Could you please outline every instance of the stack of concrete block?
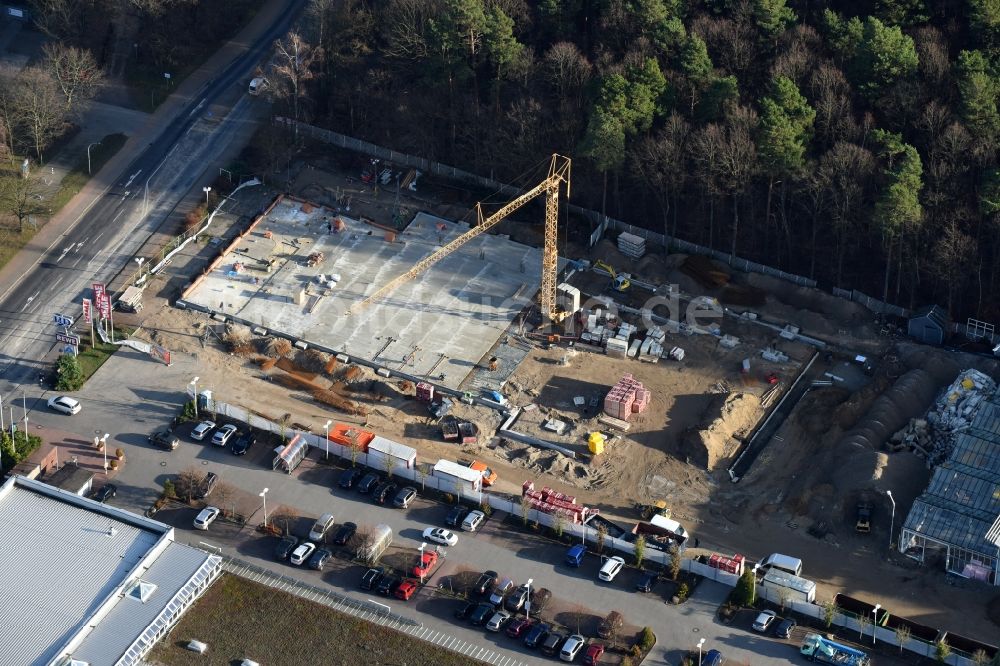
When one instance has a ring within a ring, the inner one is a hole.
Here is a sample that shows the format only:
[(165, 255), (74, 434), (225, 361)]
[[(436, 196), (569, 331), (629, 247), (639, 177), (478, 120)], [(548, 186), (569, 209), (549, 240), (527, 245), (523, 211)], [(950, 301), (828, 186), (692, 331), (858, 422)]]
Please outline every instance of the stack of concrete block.
[(646, 241), (645, 238), (630, 233), (624, 232), (618, 236), (618, 248), (621, 253), (634, 259), (639, 259), (644, 255), (646, 250), (645, 245)]

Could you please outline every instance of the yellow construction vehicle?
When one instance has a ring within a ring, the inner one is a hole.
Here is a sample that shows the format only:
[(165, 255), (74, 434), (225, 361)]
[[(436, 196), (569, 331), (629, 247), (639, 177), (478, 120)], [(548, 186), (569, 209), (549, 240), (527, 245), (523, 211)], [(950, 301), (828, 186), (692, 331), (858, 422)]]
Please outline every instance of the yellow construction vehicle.
[(567, 314), (556, 310), (556, 281), (558, 270), (557, 232), (558, 210), (558, 200), (562, 183), (566, 184), (566, 196), (569, 198), (571, 159), (557, 154), (552, 154), (547, 177), (540, 183), (503, 206), (484, 220), (481, 204), (476, 204), (478, 224), (467, 232), (449, 242), (435, 252), (416, 263), (409, 271), (395, 278), (362, 301), (356, 304), (347, 312), (348, 316), (389, 293), (401, 285), (411, 280), (428, 268), (458, 249), (467, 242), (494, 227), (509, 215), (540, 195), (545, 195), (545, 220), (539, 305), (544, 320), (559, 323)]
[(614, 290), (621, 292), (626, 291), (631, 285), (631, 275), (627, 273), (618, 274), (613, 267), (606, 263), (598, 260), (593, 263), (594, 268), (599, 268), (610, 274), (611, 278), (611, 285)]

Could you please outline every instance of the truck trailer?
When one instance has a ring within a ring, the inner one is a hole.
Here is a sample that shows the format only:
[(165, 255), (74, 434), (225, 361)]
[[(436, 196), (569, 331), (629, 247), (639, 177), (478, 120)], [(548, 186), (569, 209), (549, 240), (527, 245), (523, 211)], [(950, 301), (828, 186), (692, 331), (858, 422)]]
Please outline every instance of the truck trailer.
[(779, 595), (783, 595), (785, 599), (811, 603), (815, 602), (816, 590), (816, 585), (813, 581), (789, 574), (777, 569), (769, 569), (759, 584), (762, 588), (775, 590)]
[(809, 660), (827, 664), (833, 664), (839, 666), (871, 666), (871, 661), (868, 655), (863, 651), (840, 644), (813, 633), (806, 634), (800, 653)]
[(446, 481), (444, 485), (439, 487), (443, 492), (454, 492), (460, 496), (473, 497), (482, 490), (483, 476), (481, 472), (448, 460), (441, 459), (434, 466), (432, 476), (437, 479), (442, 479)]

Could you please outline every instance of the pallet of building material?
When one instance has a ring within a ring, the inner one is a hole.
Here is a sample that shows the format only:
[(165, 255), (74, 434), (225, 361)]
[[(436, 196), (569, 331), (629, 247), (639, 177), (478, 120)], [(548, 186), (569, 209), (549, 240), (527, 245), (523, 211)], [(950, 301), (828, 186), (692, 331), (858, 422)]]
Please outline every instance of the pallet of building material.
[(618, 244), (618, 249), (624, 254), (635, 259), (639, 259), (645, 254), (646, 248), (646, 239), (642, 237), (626, 232), (624, 232), (619, 235), (617, 240)]
[(730, 283), (730, 275), (709, 258), (702, 255), (689, 255), (681, 265), (681, 271), (693, 278), (701, 285), (708, 288), (716, 288), (723, 287)]
[(609, 416), (605, 414), (600, 414), (598, 417), (598, 421), (608, 426), (627, 433), (631, 426), (631, 424), (627, 421)]

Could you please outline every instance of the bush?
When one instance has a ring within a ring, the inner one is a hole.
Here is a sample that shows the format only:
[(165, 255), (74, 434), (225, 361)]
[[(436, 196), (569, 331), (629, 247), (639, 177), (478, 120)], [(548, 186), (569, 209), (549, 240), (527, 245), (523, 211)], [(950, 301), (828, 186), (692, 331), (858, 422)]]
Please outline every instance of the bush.
[(751, 570), (746, 570), (737, 583), (732, 594), (733, 601), (740, 606), (749, 606), (753, 604), (755, 581), (754, 582), (755, 573)]
[(7, 471), (25, 459), (41, 445), (41, 438), (35, 435), (27, 435), (19, 430), (14, 432), (13, 443), (8, 429), (0, 433), (0, 450), (3, 454), (0, 458), (0, 468)]
[(630, 649), (630, 655), (636, 658), (641, 657), (643, 651), (638, 643), (632, 645)]
[(179, 419), (180, 422), (189, 422), (197, 419), (198, 417), (194, 400), (188, 400), (183, 407)]
[(75, 391), (79, 389), (83, 386), (85, 379), (82, 369), (76, 356), (72, 354), (63, 354), (59, 358), (56, 364), (56, 372), (57, 376), (56, 385), (56, 389), (62, 391)]
[(639, 645), (643, 652), (647, 652), (654, 646), (656, 639), (654, 634), (651, 628), (647, 626), (642, 629), (642, 633)]
[(171, 479), (166, 479), (163, 483), (163, 498), (172, 498), (176, 497), (176, 489), (174, 484)]
[(686, 583), (681, 583), (678, 588), (676, 595), (679, 599), (682, 602), (686, 600), (690, 593), (690, 589)]

